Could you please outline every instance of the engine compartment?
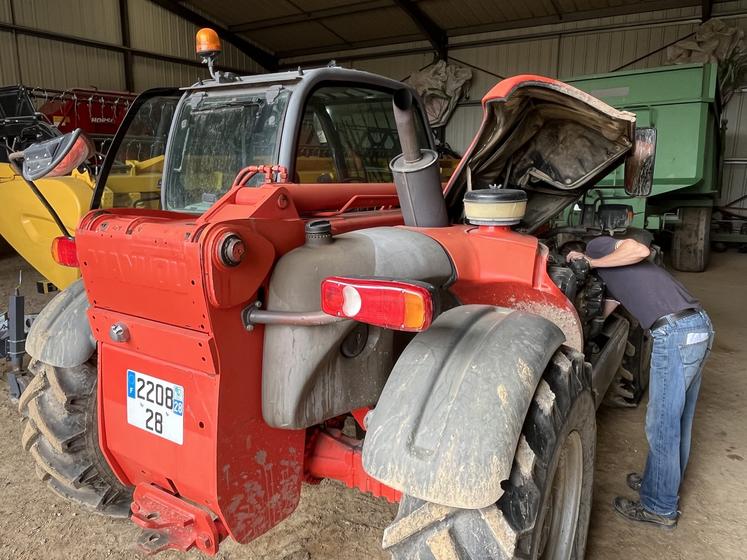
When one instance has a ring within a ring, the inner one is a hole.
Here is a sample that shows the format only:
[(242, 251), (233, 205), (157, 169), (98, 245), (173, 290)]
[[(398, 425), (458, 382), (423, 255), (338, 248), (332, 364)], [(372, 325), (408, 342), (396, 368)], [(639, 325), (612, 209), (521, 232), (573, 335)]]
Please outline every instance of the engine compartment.
[(587, 356), (593, 354), (596, 346), (594, 340), (601, 332), (606, 319), (617, 305), (616, 301), (611, 299), (608, 295), (603, 281), (596, 272), (592, 270), (587, 261), (582, 259), (566, 262), (566, 256), (571, 250), (584, 251), (586, 243), (581, 239), (575, 239), (558, 246), (559, 237), (553, 237), (542, 240), (549, 248), (547, 272), (551, 279), (573, 304), (582, 323), (584, 337), (584, 351)]
[[(570, 251), (585, 252), (586, 244), (592, 239), (604, 233), (600, 228), (577, 226), (548, 230), (541, 238), (541, 242), (548, 247), (549, 255), (547, 267), (548, 276), (568, 298), (576, 309), (583, 328), (584, 351), (587, 361), (591, 363), (593, 383), (596, 393), (597, 406), (604, 400), (616, 406), (636, 406), (648, 384), (648, 374), (652, 341), (650, 335), (627, 310), (614, 299), (597, 273), (583, 260), (567, 262), (566, 257)], [(649, 231), (634, 228), (628, 228), (614, 233), (615, 238), (632, 238), (651, 247), (651, 261), (660, 264), (663, 259), (661, 249), (652, 243), (653, 238)]]

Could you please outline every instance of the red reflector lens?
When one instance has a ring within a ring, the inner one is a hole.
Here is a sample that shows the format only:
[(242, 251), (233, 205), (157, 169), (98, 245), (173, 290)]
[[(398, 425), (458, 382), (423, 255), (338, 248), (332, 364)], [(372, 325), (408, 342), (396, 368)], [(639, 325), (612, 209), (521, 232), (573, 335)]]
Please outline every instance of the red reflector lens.
[(433, 297), (429, 287), (408, 282), (392, 280), (356, 279), (337, 277), (330, 277), (322, 281), (321, 288), (322, 311), (330, 315), (350, 318), (364, 323), (402, 331), (422, 331), (429, 327), (433, 319)]
[(75, 239), (70, 237), (63, 237), (65, 236), (53, 239), (51, 249), (53, 259), (60, 265), (71, 267), (79, 267), (76, 248)]

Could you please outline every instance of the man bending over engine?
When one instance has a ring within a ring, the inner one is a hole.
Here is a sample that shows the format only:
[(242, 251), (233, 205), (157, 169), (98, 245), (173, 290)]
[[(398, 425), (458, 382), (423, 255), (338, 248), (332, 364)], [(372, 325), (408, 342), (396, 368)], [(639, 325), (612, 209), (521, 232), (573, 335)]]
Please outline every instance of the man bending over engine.
[(664, 269), (645, 259), (651, 254), (648, 247), (632, 239), (617, 240), (605, 235), (589, 241), (585, 253), (573, 251), (567, 255), (567, 261), (583, 258), (597, 271), (610, 292), (640, 323), (642, 328), (650, 328), (653, 340), (650, 374), (649, 400), (645, 427), (649, 450), (643, 475), (631, 472), (627, 477), (628, 486), (639, 493), (639, 502), (617, 496), (612, 503), (616, 511), (631, 521), (653, 524), (671, 529), (677, 526), (679, 490), (689, 457), (693, 418), (705, 361), (713, 341), (714, 332), (709, 317), (695, 298)]

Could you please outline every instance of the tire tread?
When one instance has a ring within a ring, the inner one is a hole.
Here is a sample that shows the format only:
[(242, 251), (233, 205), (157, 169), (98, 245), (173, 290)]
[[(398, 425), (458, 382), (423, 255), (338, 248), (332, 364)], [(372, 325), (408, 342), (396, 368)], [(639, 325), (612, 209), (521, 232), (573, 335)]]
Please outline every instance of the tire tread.
[(555, 446), (555, 440), (574, 402), (581, 393), (590, 390), (590, 374), (585, 365), (581, 354), (564, 346), (554, 356), (537, 388), (523, 427), (509, 480), (504, 483), (504, 493), (497, 503), (479, 510), (458, 509), (435, 504), (404, 495), (395, 521), (385, 530), (383, 544), (395, 560), (511, 560), (530, 557), (533, 531), (548, 470)]
[(97, 513), (113, 517), (128, 517), (132, 491), (120, 483), (110, 469), (98, 446), (96, 408), (96, 384), (97, 380), (95, 362), (91, 361), (76, 368), (57, 368), (35, 360), (28, 367), (34, 377), (19, 399), (19, 409), (24, 418), (21, 440), (23, 448), (35, 459), (37, 476), (59, 496), (88, 508)]

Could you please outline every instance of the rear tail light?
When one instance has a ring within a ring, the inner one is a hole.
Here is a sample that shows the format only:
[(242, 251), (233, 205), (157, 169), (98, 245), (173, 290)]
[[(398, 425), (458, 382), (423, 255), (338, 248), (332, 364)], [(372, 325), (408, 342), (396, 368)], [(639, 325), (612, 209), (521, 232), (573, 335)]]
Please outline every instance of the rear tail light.
[(79, 267), (79, 262), (77, 256), (75, 238), (62, 236), (52, 240), (51, 251), (54, 261), (61, 265), (71, 267)]
[(434, 312), (433, 287), (425, 283), (391, 280), (365, 279), (334, 277), (324, 279), (321, 285), (321, 294), (322, 310), (329, 315), (351, 318), (357, 321), (386, 328), (404, 331), (423, 331), (429, 327), (433, 319)]

